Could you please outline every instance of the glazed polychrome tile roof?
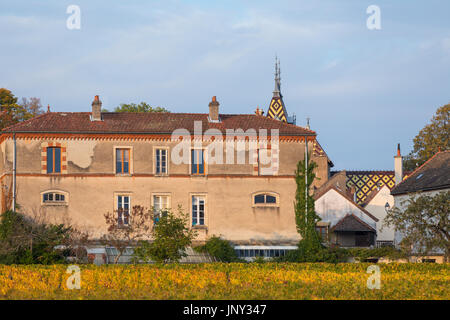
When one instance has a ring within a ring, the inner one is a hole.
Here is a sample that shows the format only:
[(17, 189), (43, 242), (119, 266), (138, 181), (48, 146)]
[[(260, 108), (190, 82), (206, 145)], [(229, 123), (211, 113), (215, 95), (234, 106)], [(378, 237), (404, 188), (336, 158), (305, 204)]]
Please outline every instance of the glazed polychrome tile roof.
[(270, 135), (270, 129), (279, 129), (279, 136), (301, 136), (306, 135), (315, 136), (316, 132), (302, 127), (269, 118), (261, 115), (251, 114), (220, 114), (220, 122), (212, 122), (208, 121), (208, 114), (184, 113), (120, 113), (110, 112), (102, 113), (102, 121), (91, 121), (91, 112), (48, 112), (32, 119), (17, 124), (4, 129), (3, 132), (81, 133), (121, 133), (144, 134), (171, 134), (174, 130), (183, 128), (188, 130), (192, 135), (194, 132), (194, 121), (202, 121), (202, 132), (214, 128), (226, 133), (225, 129), (241, 129), (245, 131), (249, 129), (254, 129), (258, 132), (261, 129), (268, 129), (267, 135)]
[[(356, 190), (356, 202), (361, 205), (365, 203), (369, 195), (373, 192), (385, 185), (391, 190), (395, 187), (395, 175), (394, 171), (379, 170), (377, 171), (365, 171), (346, 171), (347, 181), (347, 187), (350, 188), (354, 186)], [(338, 172), (332, 171), (330, 176), (332, 176)]]

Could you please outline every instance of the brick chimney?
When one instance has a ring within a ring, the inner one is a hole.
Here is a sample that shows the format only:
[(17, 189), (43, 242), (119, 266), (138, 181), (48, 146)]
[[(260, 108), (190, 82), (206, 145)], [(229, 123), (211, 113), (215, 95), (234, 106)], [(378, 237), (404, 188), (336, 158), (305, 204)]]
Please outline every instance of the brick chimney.
[(209, 121), (212, 122), (219, 122), (219, 103), (216, 99), (216, 96), (214, 96), (213, 95), (212, 100), (209, 104)]
[(96, 95), (93, 102), (92, 103), (92, 108), (91, 121), (102, 121), (101, 113), (101, 109), (102, 103), (100, 100), (98, 95)]
[(403, 162), (402, 164), (403, 159), (401, 155), (400, 148), (400, 144), (398, 144), (397, 153), (397, 154), (394, 158), (394, 163), (395, 181), (395, 185), (397, 185), (402, 181), (403, 177)]

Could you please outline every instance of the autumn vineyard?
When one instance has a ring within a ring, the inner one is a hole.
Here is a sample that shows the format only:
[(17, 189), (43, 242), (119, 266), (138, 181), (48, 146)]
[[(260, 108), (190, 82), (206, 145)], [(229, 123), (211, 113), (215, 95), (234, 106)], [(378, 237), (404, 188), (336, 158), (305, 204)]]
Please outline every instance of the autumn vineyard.
[(342, 264), (305, 263), (301, 264), (272, 263), (232, 264), (215, 263), (208, 264), (182, 265), (178, 264), (161, 266), (155, 265), (106, 265), (102, 266), (88, 265), (80, 265), (80, 289), (67, 289), (67, 281), (72, 274), (67, 273), (67, 265), (39, 266), (35, 265), (23, 266), (0, 266), (0, 299), (435, 299), (446, 300), (450, 299), (450, 266), (446, 264), (402, 264), (398, 263), (378, 264), (381, 272), (381, 289), (369, 289), (366, 282), (370, 276), (366, 269), (371, 265), (366, 263)]

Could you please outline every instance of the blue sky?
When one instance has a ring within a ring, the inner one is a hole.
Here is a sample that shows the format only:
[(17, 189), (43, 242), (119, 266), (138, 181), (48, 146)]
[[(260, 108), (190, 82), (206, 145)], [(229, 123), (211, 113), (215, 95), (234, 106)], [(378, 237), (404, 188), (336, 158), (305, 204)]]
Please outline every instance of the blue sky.
[[(163, 106), (174, 112), (207, 112), (211, 96), (217, 95), (221, 113), (253, 113), (257, 106), (267, 109), (272, 94), (275, 53), (281, 60), (282, 91), (288, 112), (297, 116), (297, 124), (304, 125), (307, 117), (311, 117), (311, 128), (317, 131), (319, 141), (335, 164), (335, 169), (360, 170), (392, 170), (396, 144), (401, 142), (403, 155), (410, 151), (413, 138), (424, 125), (428, 123), (438, 107), (450, 102), (450, 1), (363, 1), (260, 1), (40, 1), (0, 0), (0, 87), (6, 87), (19, 97), (39, 97), (44, 105), (50, 104), (52, 111), (89, 111), (94, 95), (99, 94), (104, 107), (111, 110), (120, 103), (145, 101), (155, 106)], [(72, 3), (81, 8), (81, 30), (66, 29), (67, 8)], [(369, 30), (366, 25), (368, 5), (378, 5), (381, 11), (381, 30)]]

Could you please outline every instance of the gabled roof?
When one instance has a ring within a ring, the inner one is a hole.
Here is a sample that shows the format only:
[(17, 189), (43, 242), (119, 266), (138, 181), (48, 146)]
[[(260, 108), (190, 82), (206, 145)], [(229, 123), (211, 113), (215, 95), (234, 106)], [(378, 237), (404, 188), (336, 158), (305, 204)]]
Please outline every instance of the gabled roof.
[(415, 192), (450, 189), (450, 150), (446, 151), (442, 151), (437, 153), (421, 166), (413, 172), (404, 180), (394, 188), (392, 189), (391, 194), (394, 195), (398, 195)]
[(384, 185), (376, 189), (371, 191), (367, 197), (361, 205), (362, 207), (366, 207), (376, 196), (382, 189), (386, 187), (387, 188), (389, 189), (390, 188), (386, 185)]
[(365, 209), (351, 199), (351, 197), (344, 192), (333, 185), (329, 185), (324, 188), (320, 188), (314, 193), (313, 197), (316, 201), (332, 189), (334, 190), (344, 198), (350, 202), (365, 214), (375, 221), (376, 223), (380, 220), (374, 216)]
[(331, 231), (336, 232), (359, 232), (363, 231), (376, 232), (376, 230), (372, 227), (359, 218), (352, 214), (348, 214), (340, 220), (339, 221), (335, 226), (331, 228)]
[[(346, 171), (347, 179), (348, 177), (347, 184), (348, 187), (354, 186), (356, 190), (356, 201), (358, 204), (362, 204), (366, 202), (367, 197), (375, 190), (379, 187), (386, 185), (392, 190), (395, 185), (395, 172), (388, 170), (363, 170), (359, 171)], [(331, 177), (338, 172), (335, 171), (331, 171)]]
[[(259, 129), (279, 129), (279, 136), (302, 136), (306, 135), (313, 136), (317, 135), (314, 131), (298, 126), (259, 115), (253, 114), (220, 114), (221, 122), (208, 122), (208, 114), (184, 113), (120, 113), (110, 112), (102, 113), (102, 121), (91, 121), (91, 112), (48, 112), (39, 116), (3, 129), (2, 133), (18, 132), (49, 133), (122, 133), (145, 134), (170, 134), (177, 129), (187, 129), (192, 135), (194, 132), (194, 121), (201, 121), (203, 134), (206, 130), (214, 128), (220, 130), (224, 135), (227, 129), (241, 129), (245, 131), (249, 129), (255, 129), (258, 134)], [(270, 136), (270, 130), (266, 133)]]

